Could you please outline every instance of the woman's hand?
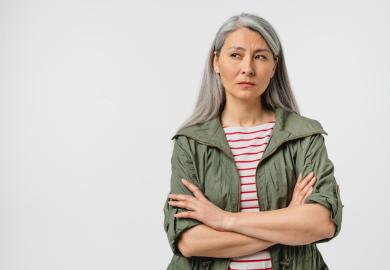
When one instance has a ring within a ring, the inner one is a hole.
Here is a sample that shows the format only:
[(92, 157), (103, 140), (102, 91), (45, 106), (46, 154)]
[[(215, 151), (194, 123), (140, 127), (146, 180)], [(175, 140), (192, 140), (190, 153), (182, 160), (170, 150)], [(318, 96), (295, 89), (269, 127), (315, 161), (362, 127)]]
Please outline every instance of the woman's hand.
[(207, 199), (199, 188), (186, 179), (182, 179), (182, 183), (194, 194), (194, 196), (182, 194), (169, 194), (167, 197), (176, 201), (169, 201), (168, 203), (172, 206), (186, 209), (191, 211), (182, 212), (175, 214), (175, 217), (180, 218), (190, 218), (195, 219), (212, 228), (216, 230), (223, 231), (224, 224), (228, 217), (228, 212), (221, 209), (212, 203)]
[(302, 176), (303, 175), (299, 174), (294, 190), (293, 194), (292, 199), (288, 207), (291, 207), (300, 205), (304, 204), (305, 199), (310, 195), (313, 189), (314, 181), (315, 183), (316, 179), (313, 172), (309, 174), (301, 181)]
[[(175, 214), (175, 218), (190, 218), (195, 219), (216, 230), (223, 231), (229, 221), (230, 215), (229, 217), (230, 212), (224, 211), (212, 203), (207, 199), (199, 188), (186, 179), (182, 179), (183, 185), (192, 192), (194, 196), (183, 194), (169, 194), (167, 198), (174, 199), (168, 202), (172, 206), (187, 209), (187, 211)], [(313, 172), (312, 172), (301, 181), (301, 173), (299, 176), (296, 183), (291, 201), (288, 207), (298, 206), (303, 204), (305, 200), (311, 193), (313, 189), (312, 187), (316, 179)]]

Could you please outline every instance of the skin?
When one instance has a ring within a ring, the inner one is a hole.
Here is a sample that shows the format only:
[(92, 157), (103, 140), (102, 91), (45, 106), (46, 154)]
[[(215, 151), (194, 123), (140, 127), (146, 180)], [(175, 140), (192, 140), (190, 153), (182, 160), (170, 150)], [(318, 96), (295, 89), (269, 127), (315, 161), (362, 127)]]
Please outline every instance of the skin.
[[(252, 254), (259, 251), (264, 250), (277, 243), (234, 232), (224, 231), (223, 226), (217, 225), (218, 229), (205, 224), (201, 224), (191, 228), (183, 232), (178, 244), (178, 248), (185, 257), (198, 256), (203, 256), (221, 258), (238, 257)], [(203, 207), (204, 211), (203, 215), (211, 217), (215, 215), (221, 219), (214, 219), (215, 224), (219, 224), (220, 220), (223, 224), (228, 212), (224, 211), (208, 201), (200, 190), (188, 180), (182, 179), (183, 183), (188, 189), (192, 191), (197, 201), (191, 196), (186, 195), (172, 194), (168, 195), (169, 198), (174, 200), (169, 201), (169, 205), (193, 210), (199, 206)], [(313, 189), (312, 187), (316, 180), (314, 174), (310, 174), (303, 179), (299, 174), (294, 190), (291, 202), (288, 207), (296, 207), (303, 204), (305, 199), (310, 195)], [(184, 218), (179, 215), (174, 215), (178, 218)], [(194, 214), (193, 218), (196, 218)]]
[[(184, 231), (178, 243), (178, 247), (182, 254), (187, 257), (196, 256), (202, 256), (220, 258), (229, 258), (249, 255), (268, 248), (276, 243), (239, 233), (219, 230), (204, 224), (201, 224)], [(313, 189), (312, 187), (316, 179), (314, 174), (310, 174), (303, 179), (299, 174), (294, 190), (291, 202), (288, 207), (296, 207), (303, 204), (305, 199), (309, 196)], [(199, 205), (203, 205), (205, 211), (205, 215), (218, 216), (224, 221), (224, 211), (208, 201), (200, 190), (194, 185), (184, 178), (183, 183), (188, 189), (192, 191), (195, 196), (199, 201)], [(191, 209), (190, 205), (192, 200), (191, 196), (184, 195), (171, 194), (167, 196), (172, 199), (169, 204), (176, 207)], [(180, 219), (180, 214), (175, 216)], [(207, 243), (203, 240), (207, 238)]]
[[(260, 98), (266, 89), (275, 72), (277, 62), (266, 42), (259, 34), (246, 28), (240, 28), (237, 30), (228, 34), (222, 47), (219, 54), (215, 53), (213, 63), (215, 72), (220, 74), (220, 78), (225, 90), (226, 100), (225, 108), (221, 116), (222, 124), (232, 126), (252, 126), (261, 124), (275, 119), (274, 112), (269, 112), (264, 110), (261, 105)], [(239, 83), (243, 81), (249, 81), (255, 83), (254, 87), (246, 88), (242, 87)], [(230, 47), (243, 47), (243, 49), (236, 49)]]
[[(207, 222), (207, 225), (219, 231), (227, 231), (231, 226), (229, 223), (231, 222), (230, 213), (221, 209), (208, 200), (207, 199), (199, 188), (186, 179), (182, 179), (183, 185), (195, 195), (191, 196), (183, 194), (169, 194), (168, 197), (177, 201), (169, 201), (168, 203), (173, 206), (187, 209), (193, 211), (191, 212), (178, 213), (174, 217), (188, 217), (196, 219), (203, 222)], [(293, 197), (307, 197), (308, 190), (311, 186), (309, 185), (303, 186), (307, 183), (314, 183), (316, 177), (310, 178), (313, 174), (312, 172), (301, 184), (299, 178), (294, 189), (298, 191)], [(293, 200), (291, 202), (292, 206), (300, 205), (303, 201), (300, 199)]]
[[(173, 206), (187, 209), (187, 211), (176, 214), (176, 218), (192, 218), (204, 223), (184, 231), (178, 241), (178, 248), (184, 256), (201, 256), (226, 258), (247, 255), (263, 250), (277, 243), (289, 245), (301, 245), (311, 243), (324, 238), (330, 237), (334, 234), (335, 226), (330, 217), (330, 210), (318, 204), (304, 204), (304, 199), (310, 194), (315, 178), (312, 174), (301, 181), (301, 176), (298, 177), (292, 200), (288, 208), (259, 212), (243, 212), (233, 213), (222, 210), (209, 201), (195, 185), (183, 179), (183, 183), (195, 196), (180, 194), (171, 194), (167, 197), (173, 199), (169, 203)], [(277, 57), (273, 56), (266, 42), (258, 33), (246, 28), (240, 28), (228, 34), (219, 54), (215, 53), (213, 60), (214, 71), (218, 73), (225, 90), (226, 98), (225, 108), (221, 115), (222, 124), (228, 126), (253, 126), (275, 120), (274, 112), (265, 110), (261, 104), (260, 99), (274, 75), (277, 64)], [(243, 81), (254, 82), (254, 86), (246, 88), (239, 84)], [(242, 47), (243, 49), (234, 49), (230, 47)]]
[(175, 215), (178, 218), (190, 218), (198, 220), (204, 224), (218, 231), (230, 231), (239, 233), (271, 242), (289, 245), (305, 245), (324, 238), (331, 237), (334, 233), (331, 229), (331, 222), (326, 215), (327, 208), (317, 204), (301, 204), (286, 208), (269, 211), (257, 212), (242, 212), (234, 213), (222, 210), (209, 201), (208, 201), (199, 188), (184, 178), (182, 183), (195, 195), (191, 196), (182, 194), (170, 194), (168, 198), (176, 200), (168, 203), (176, 207), (184, 208), (191, 211), (182, 212)]

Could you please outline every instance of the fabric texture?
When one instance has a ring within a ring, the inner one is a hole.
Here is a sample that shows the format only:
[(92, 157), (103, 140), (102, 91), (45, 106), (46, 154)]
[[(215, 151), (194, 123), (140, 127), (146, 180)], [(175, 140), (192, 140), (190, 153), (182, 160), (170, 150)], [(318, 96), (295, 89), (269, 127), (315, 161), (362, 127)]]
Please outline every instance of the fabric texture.
[[(253, 212), (260, 211), (256, 186), (256, 169), (261, 159), (270, 139), (275, 121), (249, 127), (233, 126), (224, 126), (223, 129), (237, 168), (240, 178), (240, 212)], [(267, 250), (263, 250), (249, 255), (238, 257), (230, 258), (229, 270), (242, 270), (253, 269), (272, 270), (272, 260), (270, 252)]]
[[(293, 191), (298, 175), (302, 172), (303, 179), (309, 172), (313, 171), (317, 179), (313, 187), (312, 193), (306, 198), (305, 203), (318, 203), (330, 209), (332, 221), (336, 224), (336, 231), (333, 237), (306, 245), (290, 246), (280, 244), (274, 245), (269, 248), (272, 259), (272, 266), (274, 270), (306, 270), (329, 269), (315, 244), (329, 241), (338, 235), (341, 229), (343, 205), (340, 196), (340, 190), (335, 178), (333, 164), (328, 157), (324, 138), (327, 134), (318, 121), (285, 110), (279, 107), (275, 111), (276, 120), (271, 137), (256, 170), (256, 188), (258, 192), (258, 203), (262, 211), (268, 211), (287, 207), (291, 200)], [(240, 212), (240, 177), (228, 142), (221, 124), (220, 117), (216, 116), (206, 122), (181, 129), (172, 138), (174, 145), (171, 161), (172, 168), (170, 193), (193, 194), (181, 184), (181, 178), (187, 179), (199, 187), (208, 199), (222, 209), (232, 212)], [(175, 219), (174, 214), (186, 210), (169, 205), (167, 197), (164, 207), (164, 226), (173, 255), (167, 269), (183, 270), (193, 269), (225, 270), (229, 268), (230, 258), (184, 257), (176, 246), (182, 232), (201, 223), (192, 219)]]

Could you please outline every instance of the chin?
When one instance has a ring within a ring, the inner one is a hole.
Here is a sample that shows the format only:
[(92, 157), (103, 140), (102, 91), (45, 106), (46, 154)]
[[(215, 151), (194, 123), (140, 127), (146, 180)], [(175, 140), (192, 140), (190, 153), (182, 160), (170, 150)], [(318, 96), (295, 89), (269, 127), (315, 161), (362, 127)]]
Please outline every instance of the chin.
[(233, 96), (235, 97), (233, 98), (238, 99), (244, 101), (258, 100), (261, 97), (256, 93), (257, 94), (253, 93), (241, 93)]
[(232, 88), (235, 90), (231, 91), (226, 91), (225, 93), (229, 95), (232, 98), (237, 100), (248, 101), (255, 99), (259, 99), (261, 95), (264, 91), (260, 91), (259, 89), (254, 89), (250, 88), (246, 89), (242, 89), (239, 85), (238, 88)]

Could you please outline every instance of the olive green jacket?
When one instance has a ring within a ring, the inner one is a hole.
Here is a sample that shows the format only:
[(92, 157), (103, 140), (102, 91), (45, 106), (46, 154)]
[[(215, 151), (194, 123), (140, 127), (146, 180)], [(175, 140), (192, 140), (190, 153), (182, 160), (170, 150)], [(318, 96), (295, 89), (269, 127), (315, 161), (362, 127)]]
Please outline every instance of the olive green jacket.
[[(304, 203), (318, 203), (330, 209), (332, 221), (336, 224), (336, 234), (331, 238), (321, 240), (311, 244), (296, 246), (277, 244), (269, 248), (272, 259), (273, 270), (283, 270), (287, 269), (302, 270), (310, 270), (329, 269), (317, 248), (316, 243), (328, 241), (340, 233), (341, 226), (343, 205), (340, 198), (339, 187), (335, 179), (333, 163), (328, 157), (323, 134), (328, 135), (318, 121), (279, 108), (275, 110), (276, 120), (270, 140), (256, 169), (256, 179), (260, 210), (265, 211), (283, 208), (288, 206), (292, 198), (293, 190), (298, 176), (301, 171), (303, 178), (312, 170), (317, 178), (312, 192)], [(220, 121), (220, 117), (217, 116), (206, 122), (181, 129), (171, 138), (175, 140), (171, 162), (172, 168), (170, 193), (193, 194), (181, 184), (181, 178), (188, 179), (200, 188), (208, 199), (222, 209), (232, 212), (240, 212), (240, 179), (236, 166)], [(167, 269), (182, 270), (193, 269), (228, 270), (229, 258), (189, 257), (183, 256), (177, 247), (178, 238), (183, 231), (201, 223), (196, 220), (188, 218), (175, 218), (174, 214), (187, 210), (168, 205), (168, 198), (164, 206), (164, 228), (167, 234), (170, 246), (173, 252), (173, 256)]]

